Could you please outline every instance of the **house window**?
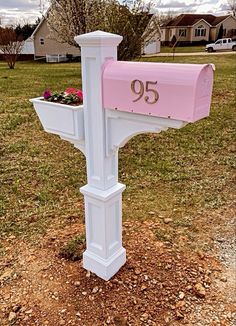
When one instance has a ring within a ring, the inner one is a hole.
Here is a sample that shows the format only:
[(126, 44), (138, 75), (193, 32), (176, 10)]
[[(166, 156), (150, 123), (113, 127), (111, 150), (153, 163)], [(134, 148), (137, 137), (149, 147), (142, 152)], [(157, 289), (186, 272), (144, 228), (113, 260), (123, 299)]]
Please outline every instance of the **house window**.
[(204, 36), (202, 37), (206, 36), (206, 28), (202, 25), (198, 26), (195, 30), (195, 37)]
[(44, 38), (42, 37), (41, 36), (39, 40), (40, 44), (40, 45), (44, 45)]
[(170, 38), (172, 35), (172, 30), (170, 30)]
[(186, 37), (186, 29), (179, 29), (179, 36), (184, 37)]

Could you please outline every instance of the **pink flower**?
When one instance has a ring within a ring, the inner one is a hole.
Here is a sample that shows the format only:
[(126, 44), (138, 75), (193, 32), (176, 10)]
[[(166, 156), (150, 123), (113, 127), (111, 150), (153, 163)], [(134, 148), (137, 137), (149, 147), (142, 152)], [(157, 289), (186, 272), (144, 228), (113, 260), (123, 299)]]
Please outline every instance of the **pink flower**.
[(45, 90), (43, 94), (44, 100), (52, 102), (55, 102), (63, 104), (74, 105), (81, 105), (83, 102), (83, 94), (81, 90), (73, 88), (67, 88), (65, 91), (61, 92), (56, 91), (52, 92), (49, 90)]
[(78, 90), (76, 93), (77, 96), (79, 97), (82, 102), (83, 100), (83, 94), (81, 90)]
[(64, 93), (66, 94), (64, 95), (75, 94), (76, 94), (76, 89), (74, 88), (67, 88)]
[(50, 90), (45, 90), (43, 94), (44, 99), (48, 99), (49, 98), (53, 95), (52, 94)]

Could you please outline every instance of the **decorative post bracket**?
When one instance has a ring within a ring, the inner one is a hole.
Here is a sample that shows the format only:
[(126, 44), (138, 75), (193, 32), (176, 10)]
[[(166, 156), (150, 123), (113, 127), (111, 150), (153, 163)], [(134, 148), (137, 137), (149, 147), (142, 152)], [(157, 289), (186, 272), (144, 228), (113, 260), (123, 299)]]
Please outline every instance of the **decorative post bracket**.
[(60, 104), (45, 102), (41, 98), (31, 99), (45, 131), (59, 135), (63, 139), (73, 143), (75, 147), (81, 150), (86, 157), (87, 177), (87, 184), (80, 189), (85, 201), (86, 249), (83, 255), (83, 267), (107, 281), (126, 263), (126, 252), (122, 245), (122, 193), (126, 186), (118, 182), (118, 149), (123, 146), (134, 136), (142, 133), (151, 132), (157, 133), (172, 128), (178, 129), (183, 127), (189, 122), (194, 122), (209, 115), (213, 81), (213, 66), (209, 64), (199, 65), (134, 62), (127, 62), (117, 61), (117, 46), (122, 40), (121, 36), (100, 31), (76, 36), (75, 41), (81, 46), (82, 77), (84, 105), (76, 108), (67, 105), (62, 108)]
[(106, 111), (106, 152), (107, 156), (111, 155), (122, 147), (133, 137), (138, 134), (151, 132), (156, 133), (167, 130), (168, 128), (172, 128), (179, 129), (183, 127), (187, 124), (186, 122), (177, 120), (161, 118), (157, 117), (143, 116), (139, 114), (124, 112), (116, 110), (116, 111), (108, 109)]

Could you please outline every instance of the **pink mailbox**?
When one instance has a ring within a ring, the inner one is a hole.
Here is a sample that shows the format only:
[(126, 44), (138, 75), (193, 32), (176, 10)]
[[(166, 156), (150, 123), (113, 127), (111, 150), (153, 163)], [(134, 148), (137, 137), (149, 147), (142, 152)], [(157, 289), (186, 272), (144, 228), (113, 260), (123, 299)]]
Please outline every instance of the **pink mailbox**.
[(103, 72), (103, 104), (105, 108), (113, 109), (147, 115), (151, 115), (165, 118), (169, 118), (189, 122), (194, 122), (209, 115), (213, 82), (213, 74), (214, 66), (210, 64), (180, 64), (162, 63), (130, 62), (114, 61), (110, 60), (105, 64)]

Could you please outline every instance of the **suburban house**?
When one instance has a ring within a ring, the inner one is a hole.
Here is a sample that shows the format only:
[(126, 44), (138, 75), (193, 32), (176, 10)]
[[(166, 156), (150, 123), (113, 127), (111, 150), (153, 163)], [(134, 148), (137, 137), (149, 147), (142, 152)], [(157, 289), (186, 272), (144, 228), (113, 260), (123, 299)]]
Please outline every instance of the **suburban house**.
[[(144, 41), (142, 47), (142, 54), (153, 54), (158, 53), (160, 52), (161, 40), (161, 32), (160, 27), (158, 22), (157, 24), (156, 18), (153, 14), (143, 34), (143, 37)], [(148, 32), (151, 30), (153, 32)]]
[(179, 43), (188, 44), (213, 42), (217, 40), (218, 38), (220, 28), (223, 29), (223, 35), (220, 37), (233, 37), (236, 33), (236, 18), (230, 15), (222, 16), (216, 16), (209, 14), (181, 14), (170, 21), (166, 24), (161, 27), (161, 40), (163, 44), (169, 44), (174, 36)]
[(41, 21), (33, 33), (31, 37), (34, 42), (34, 51), (35, 59), (40, 58), (47, 58), (47, 61), (60, 61), (64, 61), (68, 57), (73, 57), (80, 56), (80, 50), (78, 47), (72, 46), (66, 43), (62, 43), (58, 42), (50, 37), (50, 31), (46, 19), (43, 17)]

